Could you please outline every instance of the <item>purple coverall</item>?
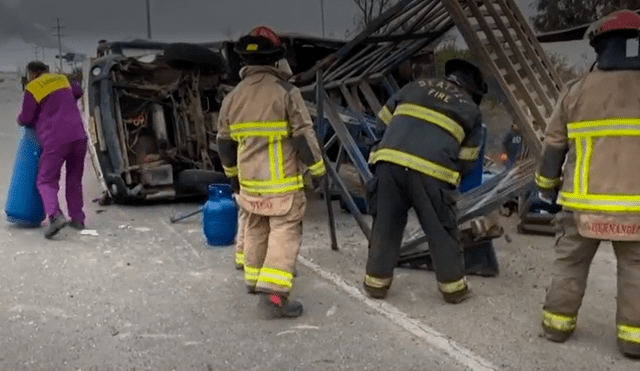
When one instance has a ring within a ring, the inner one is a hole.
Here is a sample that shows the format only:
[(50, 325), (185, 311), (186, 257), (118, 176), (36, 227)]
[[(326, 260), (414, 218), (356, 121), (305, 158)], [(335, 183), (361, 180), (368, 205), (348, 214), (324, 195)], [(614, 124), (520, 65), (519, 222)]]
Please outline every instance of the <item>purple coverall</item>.
[(62, 165), (66, 163), (66, 197), (69, 215), (72, 220), (84, 224), (82, 181), (84, 162), (87, 150), (87, 136), (76, 100), (82, 96), (82, 88), (76, 83), (70, 83), (66, 75), (46, 73), (33, 80), (27, 85), (23, 101), (22, 110), (18, 118), (19, 124), (34, 128), (42, 146), (43, 151), (40, 161), (37, 182), (37, 186), (42, 198), (46, 215), (51, 220), (61, 213), (58, 198), (59, 184)]

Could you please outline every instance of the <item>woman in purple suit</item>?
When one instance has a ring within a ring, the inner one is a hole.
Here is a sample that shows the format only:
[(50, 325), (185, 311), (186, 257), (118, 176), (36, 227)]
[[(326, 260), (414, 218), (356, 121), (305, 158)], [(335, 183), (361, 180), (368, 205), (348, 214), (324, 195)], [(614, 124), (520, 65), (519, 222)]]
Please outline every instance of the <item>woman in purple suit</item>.
[(18, 124), (34, 128), (42, 146), (43, 152), (40, 160), (37, 185), (49, 223), (44, 232), (45, 239), (51, 238), (67, 225), (67, 221), (59, 206), (58, 196), (61, 169), (64, 163), (66, 167), (66, 197), (69, 215), (71, 219), (70, 226), (79, 229), (84, 229), (85, 215), (83, 209), (82, 179), (87, 148), (87, 136), (76, 101), (82, 96), (82, 89), (76, 82), (70, 82), (66, 75), (50, 73), (48, 66), (41, 62), (35, 61), (28, 64), (27, 70), (29, 82), (26, 86), (21, 113), (18, 118)]

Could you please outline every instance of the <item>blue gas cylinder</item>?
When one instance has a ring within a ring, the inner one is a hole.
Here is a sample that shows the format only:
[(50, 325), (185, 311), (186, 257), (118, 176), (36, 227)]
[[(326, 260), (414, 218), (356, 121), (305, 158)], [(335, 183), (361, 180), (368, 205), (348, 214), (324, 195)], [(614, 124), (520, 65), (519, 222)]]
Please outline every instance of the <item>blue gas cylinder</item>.
[(42, 152), (42, 148), (37, 137), (35, 130), (22, 126), (21, 129), (21, 137), (19, 141), (16, 153), (13, 171), (5, 205), (5, 211), (9, 222), (28, 227), (38, 227), (45, 218), (45, 214), (42, 199), (37, 188), (37, 180), (39, 161)]
[(238, 208), (232, 196), (232, 190), (230, 184), (210, 184), (208, 189), (209, 197), (203, 208), (203, 230), (208, 244), (214, 246), (225, 246), (233, 244), (237, 233), (238, 225)]

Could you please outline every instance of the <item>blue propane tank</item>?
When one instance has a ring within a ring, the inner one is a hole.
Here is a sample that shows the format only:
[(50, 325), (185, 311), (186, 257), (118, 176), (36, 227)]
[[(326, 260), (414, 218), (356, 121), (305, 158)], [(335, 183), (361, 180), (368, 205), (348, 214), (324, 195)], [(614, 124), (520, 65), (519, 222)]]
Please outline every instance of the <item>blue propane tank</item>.
[(233, 244), (237, 233), (238, 225), (238, 208), (232, 197), (232, 190), (230, 184), (210, 184), (208, 189), (209, 197), (203, 208), (203, 230), (208, 244), (214, 246), (225, 246)]
[(21, 126), (21, 137), (17, 148), (12, 176), (5, 205), (5, 211), (9, 222), (28, 227), (38, 227), (45, 218), (45, 214), (42, 199), (37, 188), (37, 177), (40, 157), (42, 153), (42, 149), (34, 129)]

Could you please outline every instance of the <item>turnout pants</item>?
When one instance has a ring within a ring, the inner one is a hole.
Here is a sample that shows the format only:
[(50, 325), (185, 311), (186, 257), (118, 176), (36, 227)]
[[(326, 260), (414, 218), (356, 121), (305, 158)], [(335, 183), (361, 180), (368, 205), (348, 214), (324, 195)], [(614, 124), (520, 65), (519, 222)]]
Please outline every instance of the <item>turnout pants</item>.
[[(557, 331), (572, 332), (576, 327), (577, 315), (585, 292), (589, 270), (593, 258), (600, 244), (601, 240), (583, 237), (579, 234), (572, 212), (562, 211), (557, 217), (557, 221), (561, 227), (557, 237), (556, 246), (556, 259), (553, 264), (553, 273), (551, 286), (548, 291), (543, 309), (543, 326)], [(619, 339), (640, 347), (640, 241), (612, 241), (613, 247), (617, 260), (617, 311), (616, 318)]]
[(253, 287), (259, 292), (283, 294), (288, 297), (293, 285), (293, 275), (302, 236), (302, 220), (306, 207), (306, 198), (303, 192), (297, 192), (294, 196), (291, 208), (284, 216), (266, 216), (253, 213), (248, 213), (246, 220), (246, 227), (244, 231), (244, 254), (245, 262), (244, 269), (246, 286)]
[(409, 210), (412, 206), (428, 239), (430, 253), (433, 261), (436, 278), (441, 292), (451, 294), (465, 289), (463, 253), (458, 235), (457, 216), (454, 196), (457, 191), (454, 186), (418, 172), (392, 163), (381, 162), (376, 165), (374, 185), (369, 187), (369, 199), (373, 222), (366, 268), (365, 285), (375, 288), (388, 288), (391, 284), (394, 268), (397, 264)]
[(62, 166), (65, 165), (66, 177), (66, 192), (65, 192), (69, 216), (73, 221), (77, 221), (84, 224), (85, 220), (85, 215), (83, 211), (83, 202), (82, 179), (83, 175), (85, 158), (87, 151), (87, 139), (74, 141), (54, 148), (44, 148), (40, 159), (37, 183), (38, 190), (42, 198), (46, 215), (52, 219), (61, 213), (58, 200), (59, 184)]
[(240, 224), (238, 230), (238, 234), (236, 243), (235, 256), (235, 261), (236, 267), (240, 268), (240, 267), (244, 266), (245, 261), (244, 254), (244, 239), (245, 241), (244, 233), (247, 223), (248, 213), (244, 209), (240, 208)]

